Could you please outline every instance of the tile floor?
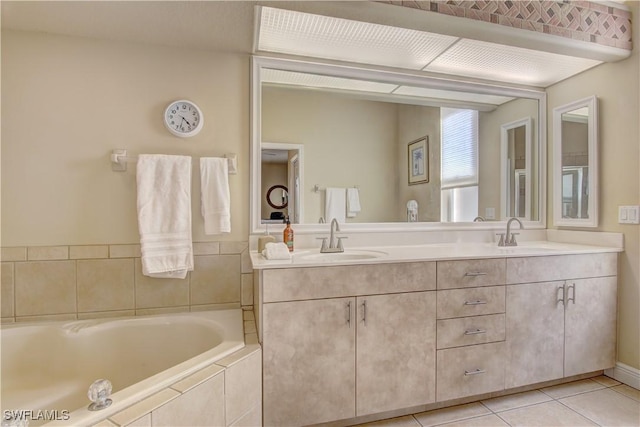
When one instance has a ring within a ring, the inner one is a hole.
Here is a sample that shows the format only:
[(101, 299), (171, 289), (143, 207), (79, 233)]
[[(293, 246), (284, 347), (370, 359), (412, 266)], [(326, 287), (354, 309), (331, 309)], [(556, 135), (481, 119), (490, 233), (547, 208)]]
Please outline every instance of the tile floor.
[(547, 426), (567, 426), (571, 427), (594, 426), (620, 426), (625, 427), (640, 426), (640, 391), (605, 376), (593, 378), (492, 399), (396, 418), (360, 425), (370, 427), (410, 427), (433, 426), (450, 427)]

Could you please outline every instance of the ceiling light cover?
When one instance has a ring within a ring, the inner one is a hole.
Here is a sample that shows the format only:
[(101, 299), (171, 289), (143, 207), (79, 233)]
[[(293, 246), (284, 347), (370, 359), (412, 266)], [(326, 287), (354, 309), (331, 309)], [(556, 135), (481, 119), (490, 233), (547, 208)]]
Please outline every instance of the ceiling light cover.
[(435, 72), (527, 85), (545, 87), (602, 63), (600, 61), (563, 55), (468, 39), (462, 39), (432, 62), (425, 70)]
[(486, 104), (495, 105), (500, 105), (514, 99), (515, 98), (502, 96), (481, 94), (477, 93), (463, 92), (408, 86), (401, 86), (392, 93), (398, 95), (402, 95), (419, 97), (423, 98), (440, 99), (448, 101), (461, 101)]
[(258, 50), (352, 62), (404, 68), (418, 70), (423, 68), (456, 41), (456, 37), (376, 24), (266, 7), (262, 7), (258, 43)]
[(367, 81), (321, 75), (296, 72), (272, 69), (263, 69), (261, 72), (261, 81), (265, 83), (302, 86), (300, 87), (316, 88), (335, 89), (356, 91), (380, 93), (390, 93), (398, 86), (395, 84), (383, 83), (371, 81)]

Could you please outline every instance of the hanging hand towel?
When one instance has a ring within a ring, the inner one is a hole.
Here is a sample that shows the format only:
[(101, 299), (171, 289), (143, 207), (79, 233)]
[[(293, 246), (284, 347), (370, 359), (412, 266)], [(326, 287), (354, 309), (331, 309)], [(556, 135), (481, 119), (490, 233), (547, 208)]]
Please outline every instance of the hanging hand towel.
[(346, 193), (345, 188), (327, 188), (325, 192), (325, 219), (328, 224), (335, 218), (340, 223), (344, 223), (346, 219)]
[(202, 205), (201, 212), (204, 219), (205, 234), (209, 235), (214, 234), (228, 233), (231, 231), (230, 218), (230, 194), (228, 178), (228, 160), (225, 158), (200, 158), (201, 184), (201, 199)]
[(356, 188), (347, 188), (346, 193), (346, 202), (347, 206), (346, 211), (347, 211), (346, 216), (350, 218), (355, 217), (361, 210), (359, 195), (359, 190)]
[(188, 271), (193, 271), (193, 260), (191, 218), (191, 157), (185, 156), (155, 155), (140, 155), (137, 164), (137, 202), (139, 233), (140, 233), (142, 270), (144, 275), (159, 278), (185, 278)]

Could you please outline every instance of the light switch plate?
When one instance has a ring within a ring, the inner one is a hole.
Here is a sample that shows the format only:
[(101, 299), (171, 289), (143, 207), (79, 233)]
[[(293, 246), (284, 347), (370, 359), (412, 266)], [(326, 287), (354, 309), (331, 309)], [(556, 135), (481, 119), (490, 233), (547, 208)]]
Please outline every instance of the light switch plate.
[(636, 205), (629, 206), (619, 206), (619, 210), (618, 221), (621, 224), (640, 224), (640, 206)]
[(495, 208), (486, 208), (485, 211), (485, 219), (495, 219)]

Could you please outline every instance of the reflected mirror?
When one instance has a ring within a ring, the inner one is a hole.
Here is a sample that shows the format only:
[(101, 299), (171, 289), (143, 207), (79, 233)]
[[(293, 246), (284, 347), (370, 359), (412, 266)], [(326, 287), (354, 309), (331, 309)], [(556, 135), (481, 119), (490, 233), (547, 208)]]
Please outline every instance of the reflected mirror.
[[(299, 215), (293, 223), (315, 225), (326, 219), (326, 188), (357, 188), (359, 211), (354, 215), (346, 215), (344, 222), (353, 224), (407, 223), (409, 218), (417, 219), (418, 224), (438, 224), (450, 222), (465, 222), (479, 227), (473, 220), (502, 221), (513, 215), (542, 224), (540, 197), (540, 170), (544, 161), (540, 139), (546, 99), (544, 92), (364, 69), (254, 57), (254, 122), (253, 151), (261, 154), (252, 156), (254, 176), (265, 179), (262, 170), (271, 168), (262, 154), (275, 141), (285, 150), (289, 141), (304, 147), (308, 160), (299, 178), (299, 198), (289, 192), (289, 210), (294, 199), (300, 203)], [(409, 156), (413, 147), (422, 153), (417, 175), (411, 180)], [(252, 210), (253, 232), (259, 232), (260, 224), (270, 217), (263, 205), (260, 211)], [(502, 136), (504, 124), (514, 124), (506, 133), (514, 140), (510, 151), (503, 148)], [(508, 180), (506, 166), (500, 167), (504, 156), (511, 161)], [(254, 178), (252, 186), (264, 190), (270, 188)], [(420, 147), (414, 147), (416, 141), (429, 141)], [(407, 204), (411, 201), (412, 210), (409, 214)]]
[(282, 223), (288, 217), (292, 223), (300, 223), (303, 195), (300, 190), (302, 184), (303, 162), (303, 146), (296, 144), (263, 143), (261, 149), (261, 189), (260, 220), (261, 224), (272, 223)]
[(553, 115), (554, 125), (554, 224), (558, 226), (598, 227), (597, 194), (597, 98), (593, 96), (554, 109)]
[(501, 206), (501, 218), (517, 217), (529, 220), (533, 210), (531, 173), (533, 156), (531, 151), (533, 122), (531, 116), (513, 122), (502, 125), (501, 138)]

